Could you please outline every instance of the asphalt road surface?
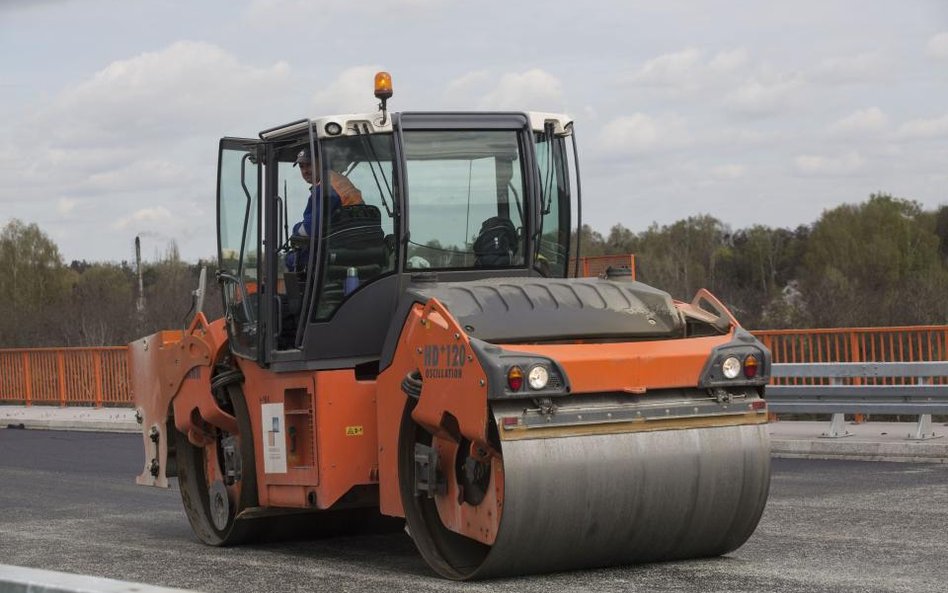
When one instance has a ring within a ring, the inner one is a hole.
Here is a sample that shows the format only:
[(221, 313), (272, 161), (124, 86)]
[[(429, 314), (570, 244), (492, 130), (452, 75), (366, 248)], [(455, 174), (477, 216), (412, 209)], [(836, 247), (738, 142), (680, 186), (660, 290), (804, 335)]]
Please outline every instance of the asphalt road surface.
[(437, 591), (550, 592), (556, 591), (701, 592), (945, 592), (948, 586), (948, 464), (914, 464), (843, 461), (774, 460), (771, 496), (759, 528), (745, 546), (724, 558), (592, 570), (473, 583), (454, 583), (434, 577), (403, 532), (272, 543), (225, 549), (203, 546), (192, 535), (176, 491), (135, 486), (134, 479), (143, 466), (140, 435), (0, 429), (0, 563), (84, 574), (209, 592), (254, 593), (308, 591), (410, 592)]

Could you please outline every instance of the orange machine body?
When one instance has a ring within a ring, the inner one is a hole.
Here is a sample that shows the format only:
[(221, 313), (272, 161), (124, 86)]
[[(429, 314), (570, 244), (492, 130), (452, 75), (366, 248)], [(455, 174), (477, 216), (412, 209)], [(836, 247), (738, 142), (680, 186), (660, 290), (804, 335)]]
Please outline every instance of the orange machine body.
[[(244, 391), (251, 425), (259, 506), (266, 508), (327, 509), (351, 506), (377, 506), (384, 515), (405, 516), (400, 495), (397, 454), (400, 423), (407, 399), (400, 386), (406, 374), (418, 369), (425, 385), (411, 418), (433, 434), (444, 464), (451, 464), (461, 439), (488, 459), (499, 454), (490, 447), (487, 433), (489, 408), (487, 378), (463, 329), (439, 301), (433, 299), (425, 305), (414, 305), (406, 319), (392, 363), (373, 380), (358, 380), (353, 369), (273, 373), (251, 361), (235, 359), (243, 375)], [(131, 351), (136, 401), (147, 425), (157, 429), (160, 438), (145, 437), (146, 450), (154, 449), (154, 461), (148, 460), (138, 483), (167, 487), (165, 437), (167, 418), (197, 446), (203, 445), (214, 427), (234, 433), (238, 430), (235, 418), (215, 404), (210, 383), (212, 363), (227, 348), (222, 319), (208, 325), (201, 315), (187, 332), (161, 332), (136, 343)], [(574, 344), (506, 344), (499, 348), (545, 356), (559, 363), (569, 376), (572, 394), (615, 392), (646, 396), (651, 390), (694, 387), (712, 349), (733, 339), (730, 333), (710, 337), (630, 342)], [(472, 537), (490, 543), (500, 512), (503, 484), (502, 463), (494, 463), (491, 488), (496, 494), (491, 504), (445, 510), (446, 514), (466, 512), (485, 516), (448, 516), (446, 523), (465, 533), (464, 524), (475, 525)]]

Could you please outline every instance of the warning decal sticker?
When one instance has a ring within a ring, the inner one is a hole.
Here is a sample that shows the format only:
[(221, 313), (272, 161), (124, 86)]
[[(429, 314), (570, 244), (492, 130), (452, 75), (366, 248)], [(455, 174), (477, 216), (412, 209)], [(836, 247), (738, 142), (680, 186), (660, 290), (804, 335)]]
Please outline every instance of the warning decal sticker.
[(284, 409), (284, 403), (261, 404), (262, 416), (263, 450), (264, 466), (264, 473), (287, 473), (286, 435)]

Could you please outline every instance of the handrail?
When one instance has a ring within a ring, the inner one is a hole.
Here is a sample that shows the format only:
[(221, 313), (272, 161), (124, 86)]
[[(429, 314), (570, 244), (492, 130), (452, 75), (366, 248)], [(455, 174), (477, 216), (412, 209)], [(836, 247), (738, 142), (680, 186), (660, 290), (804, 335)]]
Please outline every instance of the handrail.
[(112, 347), (0, 349), (0, 402), (16, 403), (30, 406), (34, 404), (112, 406), (129, 406), (132, 402), (128, 386), (127, 346)]

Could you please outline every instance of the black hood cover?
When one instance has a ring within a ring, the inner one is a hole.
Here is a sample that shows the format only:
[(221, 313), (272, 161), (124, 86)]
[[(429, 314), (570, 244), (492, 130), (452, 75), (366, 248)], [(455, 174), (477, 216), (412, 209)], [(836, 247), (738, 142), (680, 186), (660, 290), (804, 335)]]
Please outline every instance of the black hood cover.
[(638, 282), (614, 281), (595, 278), (545, 279), (517, 277), (446, 283), (417, 284), (407, 290), (406, 298), (423, 304), (433, 297), (444, 304), (469, 335), (489, 342), (550, 341), (589, 338), (666, 338), (683, 336), (683, 322), (671, 298), (667, 293)]

